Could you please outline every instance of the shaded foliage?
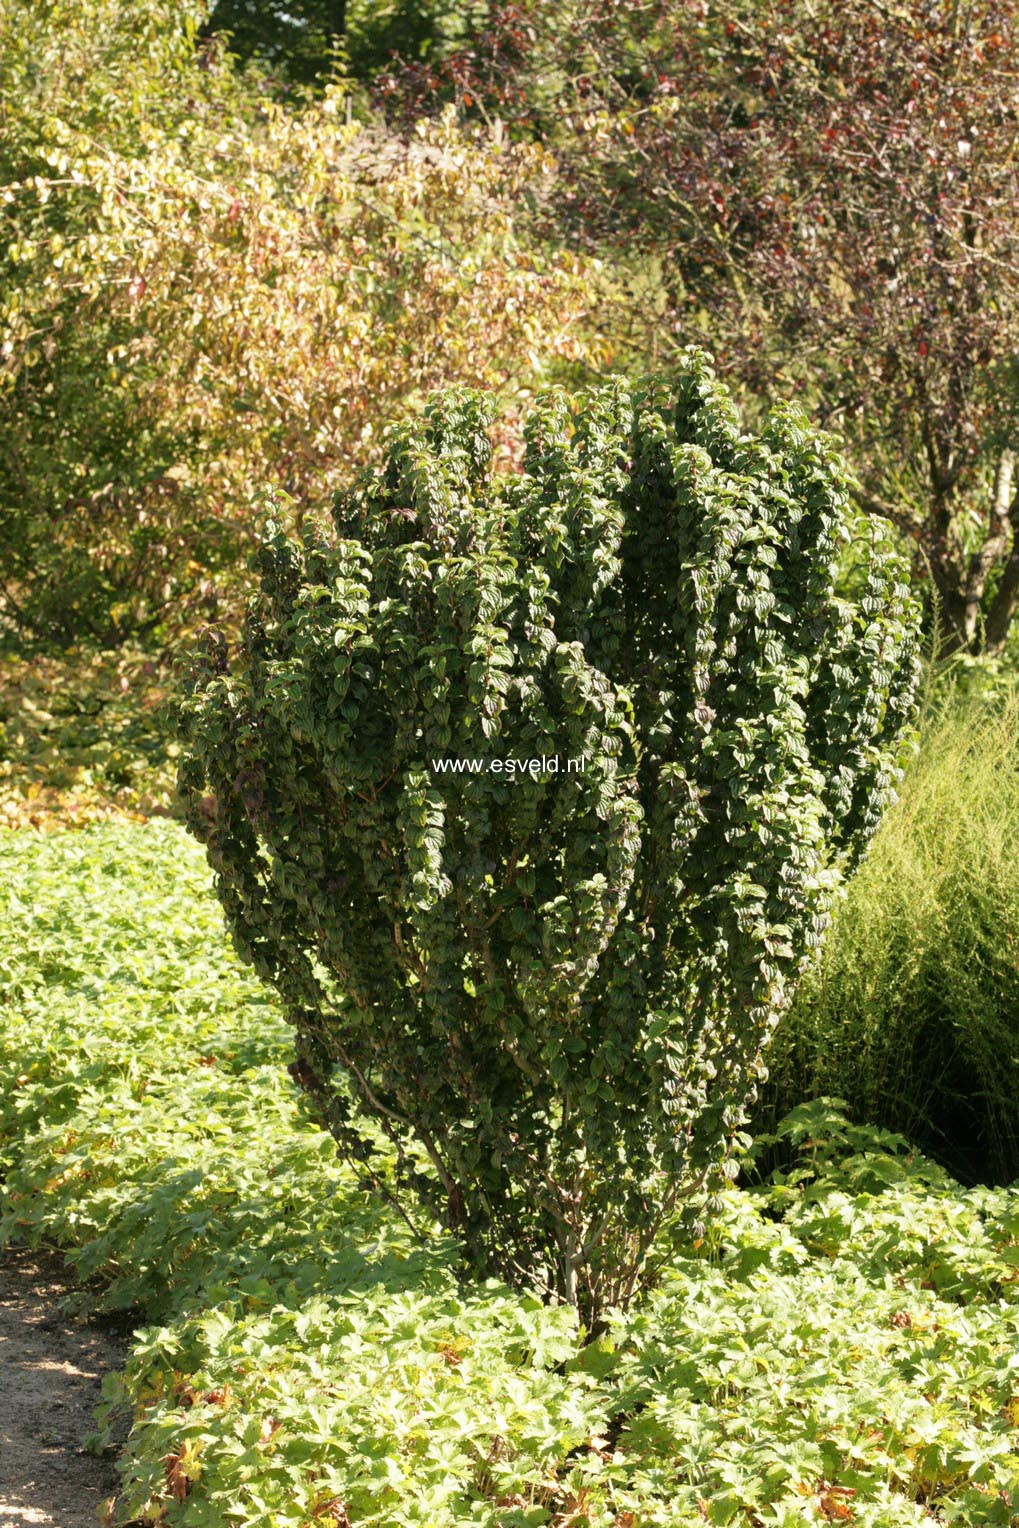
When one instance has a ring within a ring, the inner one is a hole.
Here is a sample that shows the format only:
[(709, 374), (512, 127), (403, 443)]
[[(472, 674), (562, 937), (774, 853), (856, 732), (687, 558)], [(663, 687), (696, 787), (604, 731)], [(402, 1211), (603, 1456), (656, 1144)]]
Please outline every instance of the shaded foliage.
[(145, 646), (126, 643), (114, 650), (95, 651), (84, 646), (59, 652), (0, 650), (0, 828), (30, 826), (48, 832), (112, 817), (142, 818), (150, 814), (168, 814), (173, 805), (176, 745), (167, 697), (172, 688), (170, 664)]
[(410, 60), (426, 56), (459, 38), (474, 7), (451, 0), (214, 0), (203, 30), (208, 38), (225, 35), (231, 52), (241, 60), (254, 60), (270, 69), (282, 84), (320, 84), (337, 68), (357, 79), (369, 79), (392, 60), (394, 54)]

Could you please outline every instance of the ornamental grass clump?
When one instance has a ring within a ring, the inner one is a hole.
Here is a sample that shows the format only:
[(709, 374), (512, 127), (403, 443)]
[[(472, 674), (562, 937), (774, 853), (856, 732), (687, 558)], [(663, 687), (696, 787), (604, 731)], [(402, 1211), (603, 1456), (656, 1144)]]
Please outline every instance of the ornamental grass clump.
[(1014, 695), (966, 696), (953, 687), (932, 699), (924, 723), (921, 748), (866, 860), (839, 908), (820, 960), (809, 969), (775, 1035), (768, 1082), (753, 1112), (759, 1127), (769, 1130), (793, 1103), (829, 1094), (851, 1100), (854, 1118), (901, 1133), (943, 1162), (960, 1179), (1009, 1184), (1019, 1180), (1019, 1025), (1019, 770), (1019, 702)]
[(798, 412), (780, 408), (751, 436), (703, 356), (690, 352), (673, 384), (603, 387), (575, 412), (560, 392), (535, 404), (520, 475), (492, 476), (488, 400), (472, 391), (449, 391), (393, 436), (387, 464), (337, 500), (332, 524), (296, 543), (271, 524), (260, 547), (260, 582), (236, 656), (210, 641), (184, 700), (181, 787), (191, 830), (205, 842), (236, 948), (280, 994), (297, 1036), (293, 1072), (346, 1153), (373, 1171), (367, 1117), (393, 1140), (397, 1167), (386, 1181), (413, 1222), (424, 1205), (460, 1237), (477, 1266), (576, 1304), (589, 1324), (630, 1297), (650, 1267), (654, 1237), (681, 1200), (705, 1203), (735, 1171), (732, 1153), (762, 1071), (762, 1053), (806, 958), (824, 934), (838, 880), (860, 855), (895, 787), (897, 754), (914, 709), (917, 617), (897, 559), (875, 535), (862, 597), (851, 605), (834, 592), (848, 487), (840, 460)]

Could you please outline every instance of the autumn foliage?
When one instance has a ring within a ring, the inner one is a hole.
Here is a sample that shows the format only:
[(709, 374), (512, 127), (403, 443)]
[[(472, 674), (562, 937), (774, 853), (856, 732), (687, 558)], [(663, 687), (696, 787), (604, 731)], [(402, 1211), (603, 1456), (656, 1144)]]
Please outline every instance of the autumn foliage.
[(817, 421), (844, 432), (858, 477), (857, 504), (895, 523), (913, 545), (917, 576), (932, 575), (944, 648), (1001, 651), (1019, 602), (1019, 496), (1013, 470), (1019, 425), (1019, 222), (1018, 6), (1011, 0), (928, 7), (792, 0), (607, 0), (553, 7), (522, 0), (490, 6), (472, 42), (442, 61), (409, 64), (380, 83), (379, 97), (396, 118), (450, 98), (469, 114), (504, 116), (517, 132), (553, 146), (563, 174), (551, 221), (572, 246), (609, 252), (623, 282), (600, 318), (638, 355), (674, 349), (701, 334), (729, 373), (765, 403), (777, 388), (801, 394)]
[(3, 144), (11, 169), (2, 212), (7, 251), (0, 273), (0, 389), (7, 422), (0, 448), (0, 594), (5, 619), (44, 637), (89, 632), (106, 639), (212, 609), (218, 591), (243, 572), (252, 500), (270, 487), (297, 500), (335, 488), (373, 453), (382, 424), (417, 405), (429, 389), (452, 377), (519, 396), (550, 361), (580, 354), (577, 326), (587, 300), (579, 259), (526, 244), (515, 229), (514, 207), (551, 173), (544, 153), (447, 120), (425, 125), (403, 144), (349, 120), (344, 96), (334, 92), (300, 110), (249, 100), (214, 54), (201, 69), (185, 37), (178, 86), (195, 97), (168, 103), (153, 84), (134, 121), (99, 139), (57, 84), (58, 56), (41, 76), (54, 95), (41, 139), (11, 124)]

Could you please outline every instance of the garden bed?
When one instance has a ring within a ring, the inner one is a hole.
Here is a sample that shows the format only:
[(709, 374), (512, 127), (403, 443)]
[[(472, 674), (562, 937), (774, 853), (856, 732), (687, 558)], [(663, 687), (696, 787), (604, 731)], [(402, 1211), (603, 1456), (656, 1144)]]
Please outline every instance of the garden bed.
[(331, 1140), (311, 1122), (286, 1071), (290, 1035), (267, 996), (231, 953), (201, 855), (173, 821), (95, 825), (76, 834), (7, 833), (0, 842), (0, 978), (8, 1013), (0, 1044), (0, 1163), (4, 1238), (64, 1250), (83, 1282), (83, 1302), (132, 1312), (137, 1325), (125, 1373), (106, 1380), (102, 1430), (131, 1414), (112, 1524), (172, 1522), (194, 1528), (312, 1528), (313, 1524), (616, 1528), (852, 1522), (877, 1528), (934, 1522), (1009, 1525), (1019, 1517), (1019, 1190), (962, 1189), (897, 1138), (844, 1125), (830, 1107), (812, 1104), (783, 1127), (801, 1144), (795, 1171), (780, 1181), (731, 1189), (724, 1216), (697, 1245), (679, 1232), (659, 1287), (592, 1346), (570, 1314), (499, 1286), (461, 1280), (453, 1245), (437, 1233), (425, 1247), (337, 1161)]

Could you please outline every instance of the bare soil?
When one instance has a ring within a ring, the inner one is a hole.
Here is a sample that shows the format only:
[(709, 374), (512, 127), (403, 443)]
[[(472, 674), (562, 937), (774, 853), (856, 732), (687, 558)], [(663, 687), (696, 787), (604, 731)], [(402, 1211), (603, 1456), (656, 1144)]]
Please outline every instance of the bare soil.
[(93, 1409), (99, 1401), (103, 1374), (123, 1367), (127, 1352), (127, 1333), (122, 1322), (85, 1321), (67, 1314), (60, 1301), (75, 1285), (63, 1270), (62, 1259), (49, 1254), (9, 1250), (0, 1253), (0, 1528), (98, 1528), (100, 1506), (117, 1488), (114, 1460), (96, 1457), (84, 1450), (85, 1439), (94, 1431)]

